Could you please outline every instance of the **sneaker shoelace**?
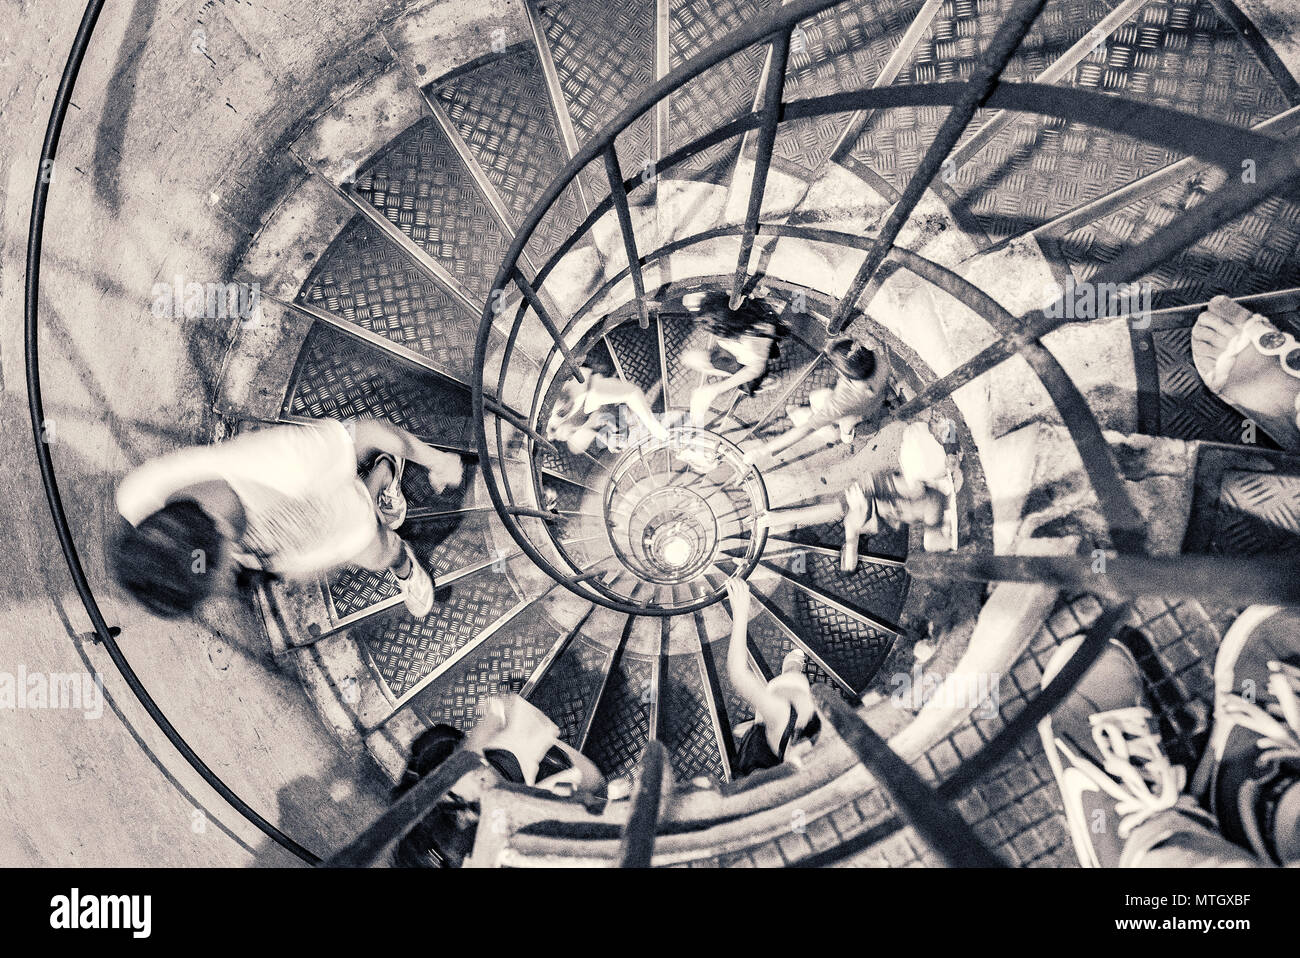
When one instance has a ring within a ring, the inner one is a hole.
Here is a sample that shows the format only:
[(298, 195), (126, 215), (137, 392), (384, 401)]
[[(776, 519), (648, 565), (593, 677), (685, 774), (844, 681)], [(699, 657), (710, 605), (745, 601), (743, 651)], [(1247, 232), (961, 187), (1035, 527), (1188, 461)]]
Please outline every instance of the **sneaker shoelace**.
[(1261, 749), (1256, 762), (1262, 767), (1283, 760), (1300, 760), (1300, 669), (1287, 663), (1273, 660), (1268, 662), (1269, 674), (1265, 689), (1267, 700), (1263, 703), (1249, 701), (1236, 692), (1225, 696), (1222, 707), (1228, 717), (1259, 735), (1256, 746)]
[(1106, 788), (1117, 800), (1116, 811), (1121, 817), (1117, 835), (1124, 840), (1137, 827), (1157, 813), (1175, 807), (1185, 783), (1186, 770), (1170, 763), (1162, 749), (1160, 739), (1153, 729), (1150, 709), (1134, 706), (1090, 715), (1093, 739), (1103, 758), (1103, 769), (1114, 781)]

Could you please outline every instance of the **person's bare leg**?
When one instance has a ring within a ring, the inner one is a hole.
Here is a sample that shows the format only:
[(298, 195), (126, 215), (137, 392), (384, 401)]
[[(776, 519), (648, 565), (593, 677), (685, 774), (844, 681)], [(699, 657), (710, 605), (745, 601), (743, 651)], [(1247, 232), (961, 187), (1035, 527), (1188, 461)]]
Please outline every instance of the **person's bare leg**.
[(784, 507), (770, 510), (759, 517), (759, 525), (771, 532), (780, 532), (800, 526), (808, 526), (840, 521), (844, 516), (844, 507), (842, 501), (837, 498), (826, 502), (803, 506)]
[(383, 571), (391, 569), (400, 579), (409, 576), (411, 564), (400, 536), (383, 526), (378, 524), (376, 537), (366, 549), (352, 559), (352, 564), (371, 571)]
[(376, 501), (379, 495), (393, 480), (395, 473), (389, 460), (381, 458), (374, 465), (364, 479), (364, 484), (372, 501)]

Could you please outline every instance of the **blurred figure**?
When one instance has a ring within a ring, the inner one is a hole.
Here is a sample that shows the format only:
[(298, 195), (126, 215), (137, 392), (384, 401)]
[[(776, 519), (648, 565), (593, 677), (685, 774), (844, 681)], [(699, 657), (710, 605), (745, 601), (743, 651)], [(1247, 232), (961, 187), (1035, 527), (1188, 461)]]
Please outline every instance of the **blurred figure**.
[[(758, 528), (776, 533), (802, 526), (813, 526), (834, 522), (842, 522), (844, 531), (844, 541), (841, 552), (841, 569), (846, 572), (855, 571), (858, 565), (860, 536), (867, 533), (869, 521), (873, 513), (872, 504), (868, 499), (861, 483), (853, 482), (841, 495), (829, 500), (810, 505), (784, 507), (770, 510), (758, 517)], [(872, 527), (871, 532), (879, 530), (877, 525)]]
[(686, 367), (703, 373), (708, 377), (721, 377), (719, 382), (705, 382), (692, 393), (689, 405), (692, 424), (702, 427), (709, 421), (709, 409), (717, 398), (733, 388), (738, 388), (747, 395), (752, 395), (758, 390), (769, 368), (769, 362), (779, 354), (778, 340), (783, 333), (784, 326), (775, 310), (762, 300), (746, 299), (736, 310), (730, 307), (728, 294), (717, 290), (686, 295), (682, 304), (691, 312), (700, 315), (705, 326), (717, 339), (710, 350), (694, 349), (685, 351), (681, 358)]
[[(407, 459), (427, 468), (431, 486), (439, 491), (461, 483), (464, 468), (459, 456), (440, 451), (383, 420), (360, 419), (348, 423), (326, 420), (261, 429), (215, 445), (183, 448), (138, 467), (120, 482), (116, 505), (129, 526), (112, 546), (111, 564), (120, 583), (153, 613), (168, 618), (190, 613), (205, 597), (233, 590), (243, 574), (253, 572), (305, 580), (345, 564), (394, 573), (409, 613), (422, 618), (433, 605), (433, 582), (408, 545), (392, 531), (404, 519), (406, 506), (399, 482)], [(367, 487), (357, 475), (361, 464), (371, 464)]]
[(757, 450), (746, 453), (745, 460), (751, 464), (763, 456), (772, 456), (827, 427), (837, 426), (841, 442), (852, 443), (858, 423), (875, 415), (883, 402), (891, 371), (889, 361), (883, 350), (873, 341), (859, 342), (850, 337), (841, 337), (830, 342), (825, 348), (825, 355), (840, 375), (833, 389), (817, 389), (809, 395), (809, 406), (787, 407), (787, 414), (793, 424), (792, 428)]
[(725, 582), (733, 620), (727, 663), (728, 675), (736, 692), (750, 704), (755, 717), (745, 728), (737, 744), (737, 774), (742, 776), (758, 770), (777, 767), (789, 757), (794, 745), (815, 739), (822, 726), (805, 672), (806, 656), (798, 649), (792, 650), (783, 660), (781, 673), (768, 682), (749, 666), (747, 629), (751, 600), (749, 585), (745, 580), (733, 576)]
[(560, 740), (558, 726), (536, 707), (517, 694), (494, 696), (488, 700), (476, 725), (466, 737), (463, 747), (478, 752), (508, 782), (541, 788), (566, 796), (578, 792), (599, 793), (606, 782), (593, 762), (580, 752)]
[(582, 370), (584, 381), (580, 383), (575, 377), (566, 381), (553, 407), (546, 429), (547, 440), (564, 442), (573, 454), (583, 454), (604, 431), (606, 448), (610, 448), (610, 428), (618, 425), (600, 411), (607, 406), (627, 406), (638, 418), (653, 437), (660, 440), (668, 439), (669, 431), (655, 416), (644, 393), (633, 384), (584, 366)]

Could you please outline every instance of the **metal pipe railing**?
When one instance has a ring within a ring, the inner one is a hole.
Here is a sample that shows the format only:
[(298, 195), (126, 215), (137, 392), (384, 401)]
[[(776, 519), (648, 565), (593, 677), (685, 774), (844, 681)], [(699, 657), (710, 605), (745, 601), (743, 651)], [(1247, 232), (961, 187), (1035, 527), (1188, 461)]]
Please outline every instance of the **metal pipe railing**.
[(107, 624), (84, 571), (63, 504), (48, 444), (44, 438), (45, 421), (39, 365), (39, 315), (41, 254), (50, 179), (47, 174), (55, 161), (64, 120), (83, 60), (103, 6), (103, 0), (89, 0), (71, 48), (53, 102), (40, 157), (32, 203), (27, 246), (24, 322), (26, 383), (35, 450), (46, 499), (69, 573), (96, 635), (137, 700), (188, 764), (235, 810), (279, 846), (308, 864), (319, 864), (320, 858), (280, 831), (247, 804), (207, 766), (183, 738), (150, 695), (120, 649), (113, 630)]

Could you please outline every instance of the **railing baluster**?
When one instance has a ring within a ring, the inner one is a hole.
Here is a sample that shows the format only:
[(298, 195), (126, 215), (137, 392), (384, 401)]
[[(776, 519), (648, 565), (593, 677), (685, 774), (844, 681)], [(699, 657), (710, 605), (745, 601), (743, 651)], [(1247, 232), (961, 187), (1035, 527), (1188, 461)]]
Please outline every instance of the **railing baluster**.
[[(565, 342), (562, 335), (536, 291), (520, 271), (516, 269), (513, 278), (536, 315), (552, 338), (562, 355), (565, 364), (574, 378), (581, 382), (586, 381), (569, 347)], [(521, 316), (516, 322), (516, 329), (522, 321)]]
[(731, 307), (737, 307), (744, 292), (748, 277), (749, 263), (752, 253), (780, 118), (782, 96), (792, 30), (787, 29), (773, 37), (764, 93), (761, 124), (756, 147), (756, 156), (745, 222), (732, 289)]
[(431, 773), (426, 775), (408, 791), (359, 836), (341, 850), (324, 862), (325, 867), (351, 868), (374, 867), (386, 864), (385, 854), (421, 821), (435, 805), (461, 778), (484, 766), (481, 757), (475, 752), (461, 750), (454, 753)]
[(965, 821), (937, 796), (912, 767), (902, 760), (866, 722), (835, 693), (822, 685), (812, 687), (819, 711), (827, 717), (839, 736), (868, 770), (882, 783), (905, 819), (914, 827), (922, 839), (951, 867), (1001, 868), (1006, 866), (982, 844)]
[(628, 197), (614, 144), (611, 142), (604, 152), (604, 163), (609, 183), (611, 195), (619, 223), (639, 311), (639, 324), (642, 329), (649, 329), (649, 313), (645, 295), (644, 280), (629, 207)]
[(860, 296), (893, 246), (899, 234), (977, 111), (992, 91), (1000, 75), (1047, 0), (1019, 0), (998, 29), (983, 52), (959, 102), (950, 109), (930, 146), (927, 150), (836, 309), (830, 325), (831, 334), (838, 333), (846, 326)]
[(662, 792), (667, 760), (667, 751), (660, 741), (653, 739), (647, 743), (640, 762), (640, 776), (632, 801), (632, 806), (621, 841), (617, 864), (620, 868), (649, 868), (651, 863), (660, 813)]

